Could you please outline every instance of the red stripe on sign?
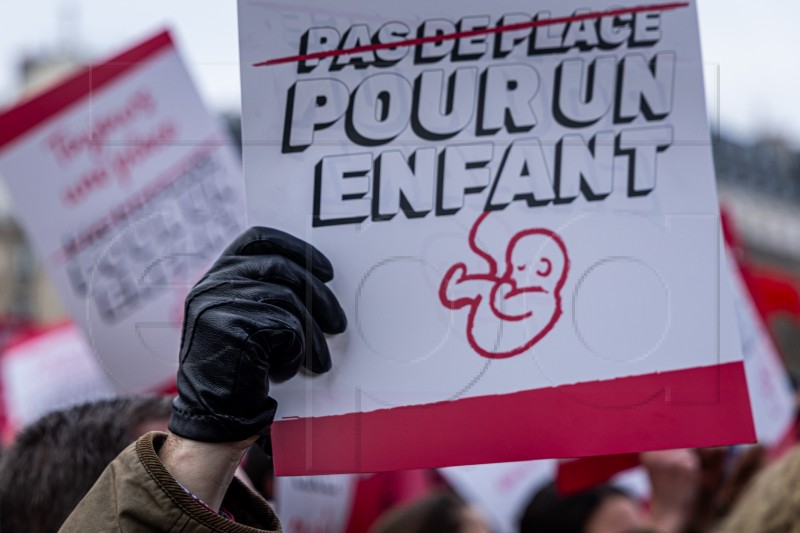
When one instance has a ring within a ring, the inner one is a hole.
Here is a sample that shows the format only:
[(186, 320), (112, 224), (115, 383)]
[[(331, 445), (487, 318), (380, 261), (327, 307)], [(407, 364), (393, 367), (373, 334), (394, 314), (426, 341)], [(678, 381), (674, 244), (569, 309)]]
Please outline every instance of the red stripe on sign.
[(691, 4), (685, 2), (668, 3), (638, 6), (630, 8), (619, 8), (596, 12), (591, 12), (568, 16), (493, 27), (418, 38), (413, 38), (387, 43), (378, 43), (350, 48), (324, 51), (303, 55), (288, 56), (254, 63), (252, 67), (259, 67), (346, 55), (399, 47), (406, 47), (483, 35), (523, 30), (553, 25), (592, 20), (607, 17), (650, 12), (667, 11), (687, 7)]
[(60, 112), (77, 103), (129, 72), (162, 51), (173, 46), (171, 36), (167, 31), (163, 31), (150, 39), (104, 62), (82, 69), (52, 88), (0, 114), (0, 151), (16, 139)]
[(414, 468), (432, 468), (459, 465), (628, 453), (648, 450), (723, 445), (756, 441), (742, 362), (526, 391), (510, 394), (476, 397), (425, 405), (402, 407), (343, 415), (278, 421), (271, 427), (276, 473), (280, 475), (303, 475), (387, 471)]

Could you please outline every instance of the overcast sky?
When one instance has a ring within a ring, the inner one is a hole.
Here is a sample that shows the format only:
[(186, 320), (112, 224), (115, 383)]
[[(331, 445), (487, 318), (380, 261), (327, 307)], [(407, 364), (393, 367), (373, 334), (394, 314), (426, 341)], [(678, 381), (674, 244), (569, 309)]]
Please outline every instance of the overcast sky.
[[(138, 0), (134, 2), (114, 0), (3, 0), (0, 4), (0, 103), (13, 97), (19, 85), (16, 69), (20, 56), (26, 52), (49, 51), (71, 42), (92, 58), (112, 53), (161, 27), (171, 27), (203, 95), (212, 107), (222, 110), (238, 110), (240, 106), (236, 14), (236, 0)], [(800, 31), (800, 3), (796, 0), (700, 0), (700, 20), (707, 74), (707, 91), (712, 115), (719, 108), (719, 117), (713, 116), (728, 133), (744, 138), (766, 133), (785, 135), (800, 148), (800, 74), (797, 42), (792, 40)]]

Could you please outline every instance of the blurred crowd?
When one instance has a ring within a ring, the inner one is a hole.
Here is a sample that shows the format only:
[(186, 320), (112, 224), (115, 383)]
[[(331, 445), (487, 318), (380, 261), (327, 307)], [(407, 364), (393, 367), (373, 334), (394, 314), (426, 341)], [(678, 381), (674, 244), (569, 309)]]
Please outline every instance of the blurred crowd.
[[(755, 445), (725, 448), (653, 451), (640, 454), (640, 464), (646, 475), (646, 488), (637, 495), (610, 480), (579, 491), (563, 491), (555, 479), (531, 488), (526, 504), (515, 515), (519, 533), (748, 532), (800, 532), (800, 446), (771, 450)], [(0, 461), (0, 531), (55, 532), (113, 459), (147, 430), (165, 431), (173, 402), (170, 395), (106, 399), (49, 414), (19, 433), (13, 444), (3, 449)], [(344, 530), (356, 533), (476, 533), (493, 531), (479, 504), (463, 497), (437, 470), (394, 472), (360, 476)], [(275, 480), (270, 456), (255, 445), (250, 448), (236, 474), (267, 500), (275, 499)], [(288, 531), (307, 531), (284, 524)]]

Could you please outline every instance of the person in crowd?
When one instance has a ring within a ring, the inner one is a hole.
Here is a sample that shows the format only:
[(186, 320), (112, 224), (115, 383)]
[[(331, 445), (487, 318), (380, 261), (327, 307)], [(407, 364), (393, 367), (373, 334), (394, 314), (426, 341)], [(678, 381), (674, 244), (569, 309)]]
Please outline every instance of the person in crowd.
[(519, 526), (520, 533), (630, 533), (634, 532), (681, 533), (692, 516), (698, 488), (699, 460), (692, 450), (666, 450), (641, 454), (641, 462), (647, 471), (652, 491), (648, 509), (644, 508), (629, 494), (620, 489), (608, 484), (575, 494), (561, 495), (554, 484), (547, 485), (536, 494), (521, 515)]
[(332, 368), (325, 335), (341, 333), (347, 326), (345, 315), (334, 295), (325, 284), (333, 278), (333, 268), (325, 256), (306, 242), (276, 230), (256, 227), (245, 232), (233, 242), (187, 296), (179, 360), (178, 395), (173, 404), (167, 433), (153, 432), (144, 435), (115, 458), (62, 526), (63, 532), (114, 531), (248, 532), (281, 530), (278, 518), (265, 500), (233, 476), (247, 448), (257, 441), (268, 447), (269, 431), (277, 404), (269, 395), (269, 380), (281, 381), (291, 378), (303, 367), (317, 374)]
[(0, 532), (50, 533), (56, 531), (114, 458), (141, 435), (151, 430), (165, 429), (171, 410), (171, 398), (157, 397), (139, 397), (110, 399), (82, 405), (49, 414), (22, 430), (0, 461)]
[(520, 521), (520, 533), (590, 533), (625, 532), (636, 531), (643, 523), (642, 512), (637, 502), (627, 493), (610, 485), (604, 485), (570, 495), (561, 495), (554, 483), (550, 483), (540, 490), (525, 509)]
[(370, 533), (490, 533), (490, 529), (480, 515), (453, 494), (439, 491), (431, 494), (410, 504), (396, 509), (386, 514), (371, 528)]
[(720, 520), (728, 515), (752, 480), (770, 461), (768, 450), (760, 444), (741, 448), (709, 448), (696, 450), (701, 462), (701, 477), (698, 496), (694, 514), (687, 529), (687, 533), (703, 533), (710, 532)]
[(751, 482), (726, 518), (717, 529), (717, 533), (746, 533), (750, 532), (769, 533), (800, 533), (800, 446), (797, 446), (781, 458), (760, 471)]

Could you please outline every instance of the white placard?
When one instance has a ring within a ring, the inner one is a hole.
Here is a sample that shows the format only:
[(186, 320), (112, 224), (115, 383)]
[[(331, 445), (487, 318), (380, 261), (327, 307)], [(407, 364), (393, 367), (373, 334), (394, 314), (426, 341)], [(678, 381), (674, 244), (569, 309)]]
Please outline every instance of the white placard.
[(353, 475), (331, 475), (329, 476), (302, 476), (289, 478), (283, 477), (276, 478), (276, 506), (285, 533), (345, 533), (355, 491), (359, 476)]
[[(281, 409), (273, 431), (278, 471), (285, 473), (363, 471), (611, 453), (750, 440), (752, 430), (735, 321), (722, 255), (695, 2), (643, 5), (633, 0), (604, 5), (548, 0), (532, 5), (518, 0), (383, 4), (353, 0), (331, 7), (314, 0), (285, 5), (262, 0), (239, 0), (245, 170), (250, 222), (278, 227), (314, 243), (330, 258), (337, 272), (331, 285), (351, 321), (347, 333), (328, 340), (334, 355), (334, 370), (320, 378), (305, 377), (275, 388)], [(576, 424), (595, 438), (575, 441)], [(659, 426), (661, 431), (633, 431), (637, 426)], [(729, 424), (704, 423), (708, 418), (725, 418)]]
[(92, 354), (82, 332), (70, 321), (38, 333), (8, 348), (0, 358), (0, 377), (2, 384), (3, 403), (7, 419), (7, 431), (13, 433), (50, 412), (67, 408), (71, 406), (113, 396), (114, 390)]
[(733, 257), (730, 253), (728, 262), (731, 272), (731, 281), (735, 297), (736, 312), (742, 344), (742, 349), (756, 432), (759, 443), (768, 446), (777, 445), (784, 439), (793, 426), (795, 418), (795, 398), (790, 379), (785, 366), (754, 304)]
[(76, 74), (51, 90), (0, 115), (0, 173), (8, 184), (17, 215), (58, 289), (69, 312), (84, 330), (92, 350), (119, 392), (139, 392), (168, 384), (175, 376), (184, 298), (187, 290), (222, 249), (244, 228), (243, 182), (237, 159), (217, 120), (206, 110), (167, 32), (161, 33), (102, 63)]

